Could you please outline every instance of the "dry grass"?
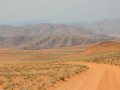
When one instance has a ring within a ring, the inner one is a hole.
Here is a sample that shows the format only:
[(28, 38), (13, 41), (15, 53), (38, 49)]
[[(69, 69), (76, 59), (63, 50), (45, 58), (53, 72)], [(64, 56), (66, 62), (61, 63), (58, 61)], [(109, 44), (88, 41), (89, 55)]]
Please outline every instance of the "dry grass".
[(68, 78), (72, 76), (88, 69), (87, 67), (79, 65), (75, 65), (63, 64), (63, 61), (67, 61), (68, 59), (64, 58), (67, 56), (71, 56), (77, 52), (79, 51), (73, 50), (59, 49), (61, 50), (49, 50), (33, 51), (15, 50), (0, 50), (0, 62), (2, 63), (0, 66), (0, 89), (7, 90), (46, 90), (47, 87), (52, 86), (58, 81), (61, 80), (65, 81), (65, 78)]
[(110, 52), (98, 54), (91, 55), (89, 56), (83, 57), (80, 59), (87, 61), (88, 62), (101, 63), (107, 64), (116, 65), (120, 66), (120, 52), (118, 51), (116, 52)]
[(65, 80), (65, 78), (68, 78), (76, 74), (84, 71), (88, 69), (87, 67), (79, 65), (60, 64), (59, 63), (57, 64), (53, 63), (49, 63), (45, 62), (47, 63), (26, 63), (10, 64), (5, 64), (0, 67), (0, 85), (3, 89), (4, 90), (45, 90), (48, 88), (46, 87), (53, 86), (57, 81), (61, 80)]

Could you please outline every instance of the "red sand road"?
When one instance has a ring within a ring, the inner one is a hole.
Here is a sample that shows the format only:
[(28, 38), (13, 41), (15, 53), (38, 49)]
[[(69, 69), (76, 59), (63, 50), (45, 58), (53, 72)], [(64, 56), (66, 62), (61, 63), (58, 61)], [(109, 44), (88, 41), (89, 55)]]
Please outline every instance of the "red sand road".
[[(75, 76), (76, 77), (70, 78), (70, 79), (66, 81), (62, 81), (57, 83), (54, 88), (50, 88), (49, 90), (120, 90), (120, 68), (115, 66), (108, 65), (98, 64), (82, 63), (83, 66), (84, 65), (85, 65), (89, 67), (90, 69), (87, 71)], [(81, 64), (81, 63), (75, 62), (73, 63), (73, 62), (70, 64)]]

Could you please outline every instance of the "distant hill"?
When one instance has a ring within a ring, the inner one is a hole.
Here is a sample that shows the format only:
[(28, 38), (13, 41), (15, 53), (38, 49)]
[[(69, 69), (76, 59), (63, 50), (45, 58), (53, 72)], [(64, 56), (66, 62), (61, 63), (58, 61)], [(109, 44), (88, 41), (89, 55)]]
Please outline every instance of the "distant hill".
[(84, 27), (86, 28), (86, 29), (95, 33), (100, 34), (106, 35), (114, 37), (120, 38), (120, 19), (114, 19), (110, 20), (108, 19), (104, 19), (106, 20), (96, 22), (88, 25)]
[(97, 34), (93, 32), (87, 30), (83, 28), (72, 25), (58, 24), (40, 24), (36, 25), (32, 25), (16, 26), (17, 27), (9, 26), (0, 26), (0, 48), (7, 48), (24, 49), (30, 50), (33, 49), (33, 50), (40, 49), (45, 49), (61, 47), (72, 46), (83, 45), (87, 44), (94, 43), (101, 41), (110, 40), (108, 39), (113, 39), (113, 37), (106, 35), (101, 34)]
[(114, 41), (104, 41), (106, 42), (101, 42), (97, 44), (93, 45), (92, 46), (87, 48), (83, 53), (86, 55), (91, 55), (94, 54), (92, 55), (97, 54), (106, 53), (111, 52), (115, 52), (120, 51), (120, 42)]

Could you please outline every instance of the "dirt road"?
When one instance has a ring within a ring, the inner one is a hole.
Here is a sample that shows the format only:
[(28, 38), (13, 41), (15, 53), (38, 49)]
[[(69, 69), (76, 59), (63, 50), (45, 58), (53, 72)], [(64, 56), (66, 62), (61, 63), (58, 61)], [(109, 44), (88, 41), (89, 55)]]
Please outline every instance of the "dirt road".
[[(97, 64), (81, 63), (84, 65), (88, 66), (90, 69), (88, 71), (84, 72), (83, 73), (76, 76), (66, 81), (62, 81), (55, 85), (55, 88), (49, 89), (52, 90), (120, 90), (120, 68), (118, 67), (113, 66), (109, 65)], [(82, 64), (80, 63), (71, 63), (74, 64)]]

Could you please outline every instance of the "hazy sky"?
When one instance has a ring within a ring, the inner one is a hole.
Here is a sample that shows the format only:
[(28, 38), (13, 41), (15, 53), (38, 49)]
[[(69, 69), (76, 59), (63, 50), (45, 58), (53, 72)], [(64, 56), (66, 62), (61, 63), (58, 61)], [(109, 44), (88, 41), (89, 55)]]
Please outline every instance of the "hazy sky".
[(113, 18), (120, 18), (120, 0), (0, 0), (0, 23), (8, 22), (12, 21), (16, 21), (33, 20), (43, 20), (50, 22), (74, 22), (85, 21), (89, 22), (90, 21), (94, 21), (103, 19), (108, 18), (112, 19)]

